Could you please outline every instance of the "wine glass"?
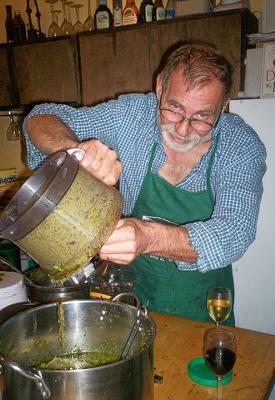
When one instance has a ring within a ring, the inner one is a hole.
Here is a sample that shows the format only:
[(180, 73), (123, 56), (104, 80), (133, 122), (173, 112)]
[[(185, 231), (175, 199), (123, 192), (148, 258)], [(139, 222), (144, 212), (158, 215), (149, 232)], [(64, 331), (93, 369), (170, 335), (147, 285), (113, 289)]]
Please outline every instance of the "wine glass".
[(14, 114), (12, 111), (9, 111), (10, 122), (6, 133), (7, 140), (11, 141), (15, 140), (19, 140), (21, 135), (21, 127), (19, 121), (15, 121)]
[(79, 9), (84, 6), (81, 4), (73, 4), (71, 7), (75, 9), (76, 13), (76, 23), (74, 25), (74, 31), (75, 33), (79, 33), (79, 32), (83, 31), (83, 25), (80, 20), (79, 17)]
[(94, 25), (94, 20), (91, 14), (91, 4), (90, 0), (88, 0), (88, 15), (85, 21), (84, 20), (83, 29), (85, 31), (91, 31), (95, 28)]
[(71, 17), (71, 8), (70, 6), (75, 3), (73, 1), (69, 1), (65, 0), (65, 7), (67, 7), (67, 17), (68, 21), (71, 26), (71, 29), (74, 30)]
[(214, 328), (206, 331), (204, 335), (203, 349), (203, 353), (206, 364), (215, 374), (217, 378), (217, 400), (222, 399), (222, 378), (232, 370), (236, 360), (236, 339), (233, 333), (227, 330), (220, 328)]
[(65, 3), (65, 0), (61, 0), (63, 9), (63, 21), (61, 27), (62, 31), (64, 35), (72, 35), (74, 34), (74, 30), (72, 24), (70, 24), (67, 18)]
[(212, 287), (208, 289), (207, 296), (207, 306), (208, 312), (210, 316), (216, 323), (216, 327), (218, 328), (220, 324), (224, 322), (229, 316), (231, 312), (232, 308), (232, 296), (230, 288), (218, 287)]
[(45, 0), (45, 2), (50, 4), (50, 10), (52, 17), (52, 21), (48, 29), (48, 37), (55, 37), (60, 36), (62, 35), (62, 31), (61, 29), (56, 22), (55, 14), (56, 10), (54, 10), (54, 4), (57, 3), (58, 0)]

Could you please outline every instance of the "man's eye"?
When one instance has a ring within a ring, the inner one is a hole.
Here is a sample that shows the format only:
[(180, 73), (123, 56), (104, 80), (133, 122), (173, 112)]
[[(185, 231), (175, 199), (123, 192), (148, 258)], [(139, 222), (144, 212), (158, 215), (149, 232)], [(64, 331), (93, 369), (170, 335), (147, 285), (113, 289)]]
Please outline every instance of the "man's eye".
[(194, 119), (205, 120), (209, 119), (209, 114), (205, 113), (199, 113), (195, 115), (194, 114)]

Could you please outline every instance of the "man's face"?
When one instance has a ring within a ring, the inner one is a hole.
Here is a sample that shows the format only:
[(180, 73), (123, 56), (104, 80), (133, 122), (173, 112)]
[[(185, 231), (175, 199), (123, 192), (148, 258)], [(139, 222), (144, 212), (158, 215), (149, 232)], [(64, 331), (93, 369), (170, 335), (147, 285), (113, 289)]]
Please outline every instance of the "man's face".
[(224, 90), (223, 86), (218, 80), (214, 80), (205, 86), (187, 90), (187, 86), (184, 81), (182, 71), (178, 70), (172, 74), (165, 91), (162, 90), (162, 81), (158, 79), (156, 92), (160, 104), (159, 111), (158, 120), (164, 142), (167, 147), (176, 152), (185, 152), (193, 148), (199, 144), (207, 142), (211, 140), (212, 129), (222, 110), (223, 110)]

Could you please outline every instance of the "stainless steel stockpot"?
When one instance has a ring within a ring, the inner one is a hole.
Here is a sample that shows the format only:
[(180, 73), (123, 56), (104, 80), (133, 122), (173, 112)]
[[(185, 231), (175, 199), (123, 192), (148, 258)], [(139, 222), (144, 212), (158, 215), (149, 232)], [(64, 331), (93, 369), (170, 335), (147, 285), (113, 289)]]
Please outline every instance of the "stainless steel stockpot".
[(39, 400), (43, 399), (62, 400), (153, 400), (153, 343), (156, 331), (155, 324), (151, 317), (147, 315), (143, 320), (139, 331), (136, 336), (129, 356), (125, 359), (106, 365), (83, 369), (67, 370), (59, 370), (39, 369), (30, 367), (32, 360), (47, 358), (52, 355), (58, 355), (72, 352), (76, 349), (83, 351), (94, 351), (100, 349), (107, 344), (116, 348), (119, 354), (136, 321), (137, 309), (127, 304), (107, 301), (83, 300), (71, 300), (63, 303), (64, 307), (65, 335), (65, 345), (60, 343), (59, 328), (57, 317), (57, 304), (52, 303), (38, 306), (15, 315), (0, 325), (0, 361), (4, 375), (5, 393), (10, 400), (19, 400), (26, 399)]

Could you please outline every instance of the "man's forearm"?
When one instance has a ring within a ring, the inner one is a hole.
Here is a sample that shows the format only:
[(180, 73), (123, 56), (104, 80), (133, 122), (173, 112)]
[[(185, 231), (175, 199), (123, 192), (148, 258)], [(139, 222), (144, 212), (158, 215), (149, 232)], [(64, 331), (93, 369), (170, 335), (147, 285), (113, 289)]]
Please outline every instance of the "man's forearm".
[(189, 237), (187, 228), (151, 222), (144, 222), (144, 234), (147, 238), (147, 244), (146, 253), (166, 258), (193, 263), (197, 261), (198, 257), (197, 251), (193, 248)]
[(76, 147), (79, 141), (74, 135), (70, 128), (63, 123), (60, 119), (52, 115), (38, 115), (30, 118), (27, 123), (27, 127), (29, 135), (34, 146), (35, 146), (42, 152), (46, 154), (50, 154), (60, 150)]

